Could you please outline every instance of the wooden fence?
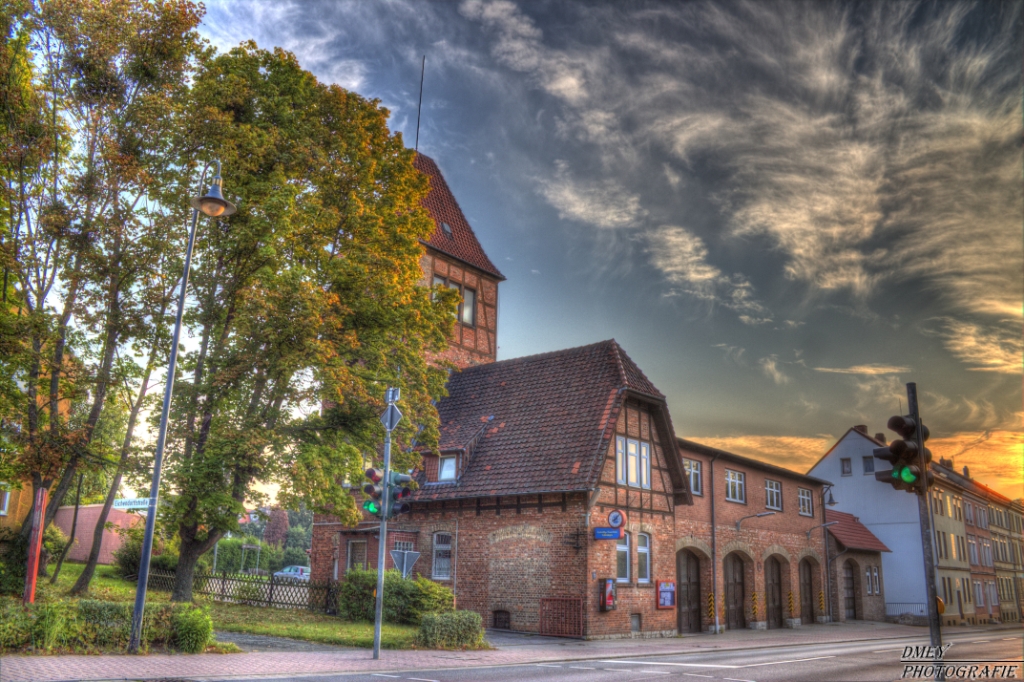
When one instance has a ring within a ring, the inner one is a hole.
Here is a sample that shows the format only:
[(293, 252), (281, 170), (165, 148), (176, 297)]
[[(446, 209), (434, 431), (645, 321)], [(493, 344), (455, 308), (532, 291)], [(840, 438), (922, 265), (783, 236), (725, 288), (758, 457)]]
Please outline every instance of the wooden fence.
[[(226, 572), (215, 574), (205, 574), (196, 572), (193, 583), (193, 593), (210, 596), (215, 600), (249, 605), (280, 608), (307, 609), (314, 612), (336, 615), (339, 586), (338, 581), (312, 581), (308, 582), (246, 574), (230, 574)], [(149, 575), (148, 590), (172, 591), (175, 578), (175, 573), (153, 569)]]

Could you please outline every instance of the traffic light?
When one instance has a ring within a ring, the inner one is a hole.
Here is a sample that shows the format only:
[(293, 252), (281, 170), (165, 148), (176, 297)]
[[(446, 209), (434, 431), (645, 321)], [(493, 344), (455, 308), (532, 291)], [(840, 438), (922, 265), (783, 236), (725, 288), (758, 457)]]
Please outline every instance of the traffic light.
[(412, 480), (411, 476), (390, 471), (389, 490), (391, 501), (389, 508), (388, 518), (392, 519), (402, 514), (411, 512), (411, 505), (403, 500), (411, 496), (412, 492), (411, 488), (407, 484)]
[(370, 468), (365, 471), (365, 475), (369, 482), (364, 485), (362, 490), (366, 496), (362, 506), (363, 509), (372, 515), (381, 518), (384, 514), (384, 507), (385, 501), (383, 497), (383, 488), (382, 484), (384, 477), (383, 471), (376, 468)]
[[(931, 451), (924, 447), (924, 472), (922, 472), (922, 459), (919, 455), (919, 446), (917, 440), (917, 424), (911, 416), (894, 416), (886, 423), (889, 429), (899, 434), (903, 438), (894, 440), (888, 447), (873, 449), (874, 457), (890, 463), (891, 469), (876, 472), (875, 477), (878, 481), (890, 483), (895, 489), (923, 495), (933, 482), (933, 476), (927, 466), (931, 459)], [(928, 428), (921, 424), (921, 441), (925, 441), (929, 436)]]

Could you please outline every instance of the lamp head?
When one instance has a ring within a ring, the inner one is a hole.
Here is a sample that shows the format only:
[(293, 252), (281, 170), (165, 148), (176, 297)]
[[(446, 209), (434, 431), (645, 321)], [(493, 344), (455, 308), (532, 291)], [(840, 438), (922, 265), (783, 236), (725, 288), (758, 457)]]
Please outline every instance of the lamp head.
[(837, 503), (835, 500), (831, 490), (829, 492), (829, 497), (826, 503), (828, 506), (833, 507), (837, 505)]
[(237, 209), (233, 204), (225, 199), (222, 194), (222, 179), (220, 173), (220, 162), (217, 160), (217, 172), (207, 193), (201, 197), (194, 198), (189, 202), (193, 208), (200, 211), (210, 217), (224, 217), (229, 216), (235, 213)]

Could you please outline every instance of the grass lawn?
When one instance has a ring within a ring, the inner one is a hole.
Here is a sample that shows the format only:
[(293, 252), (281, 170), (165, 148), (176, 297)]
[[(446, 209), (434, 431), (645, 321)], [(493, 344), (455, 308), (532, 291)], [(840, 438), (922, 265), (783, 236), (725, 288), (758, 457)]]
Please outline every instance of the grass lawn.
[[(197, 602), (209, 606), (215, 630), (283, 637), (342, 646), (373, 647), (373, 623), (349, 622), (333, 616), (312, 613), (301, 609), (285, 609), (258, 607), (216, 602), (200, 596)], [(121, 602), (135, 602), (135, 584), (124, 581), (115, 575), (112, 566), (98, 566), (87, 598)], [(384, 624), (382, 628), (381, 647), (392, 649), (406, 649), (414, 646), (418, 629), (414, 626)], [(65, 597), (84, 568), (82, 564), (65, 562), (56, 585), (50, 586), (48, 578), (39, 580), (45, 596), (52, 598)], [(151, 590), (147, 594), (147, 601), (164, 602), (169, 601), (169, 593)]]

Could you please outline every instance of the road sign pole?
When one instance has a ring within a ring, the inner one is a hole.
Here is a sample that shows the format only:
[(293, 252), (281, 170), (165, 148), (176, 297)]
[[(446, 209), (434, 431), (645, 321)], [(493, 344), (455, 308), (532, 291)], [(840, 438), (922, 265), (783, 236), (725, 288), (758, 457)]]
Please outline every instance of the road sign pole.
[(383, 603), (384, 573), (386, 558), (386, 547), (387, 519), (389, 514), (390, 500), (389, 486), (390, 472), (391, 432), (396, 427), (401, 415), (394, 403), (399, 399), (399, 388), (387, 388), (386, 397), (388, 406), (382, 416), (382, 421), (385, 427), (384, 458), (384, 475), (381, 483), (383, 504), (379, 534), (375, 615), (373, 650), (373, 659), (377, 661), (380, 657), (380, 649)]
[[(936, 653), (935, 665), (937, 672), (936, 679), (945, 680), (944, 669), (939, 652), (942, 646), (940, 617), (938, 611), (931, 524), (927, 486), (923, 488), (925, 493), (917, 495), (918, 501), (924, 563), (928, 621), (931, 645)], [(916, 383), (907, 383), (907, 392), (909, 413), (916, 425), (916, 438), (921, 465), (921, 482), (927, 481), (928, 466), (924, 454), (922, 427), (917, 398)]]

